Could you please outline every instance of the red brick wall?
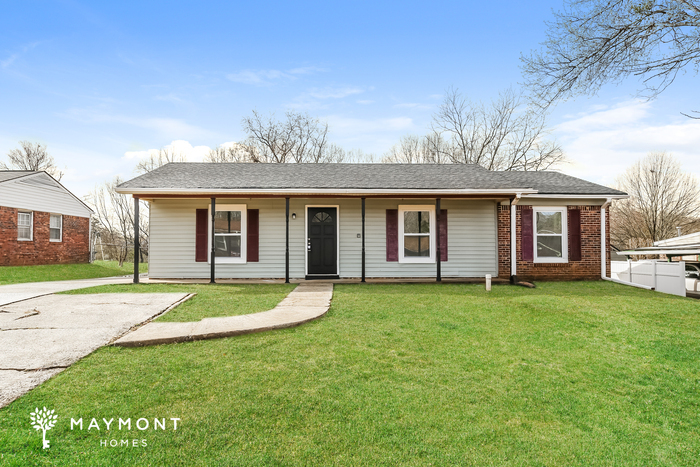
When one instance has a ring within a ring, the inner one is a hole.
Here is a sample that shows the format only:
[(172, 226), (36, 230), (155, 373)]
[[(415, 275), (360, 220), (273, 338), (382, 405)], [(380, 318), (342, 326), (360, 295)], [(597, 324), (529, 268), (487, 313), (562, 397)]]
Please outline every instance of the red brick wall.
[[(570, 261), (566, 263), (535, 263), (531, 261), (523, 261), (521, 253), (521, 212), (522, 208), (519, 204), (516, 208), (516, 275), (521, 280), (593, 280), (600, 279), (601, 252), (600, 247), (600, 206), (569, 206), (568, 209), (581, 209), (581, 261)], [(498, 206), (498, 242), (499, 278), (509, 278), (511, 274), (510, 267), (510, 205)], [(606, 242), (609, 246), (609, 209), (606, 209)], [(610, 276), (610, 257), (606, 256), (607, 276)]]
[(33, 241), (17, 241), (18, 234), (17, 230), (18, 210), (14, 208), (0, 207), (0, 266), (84, 263), (89, 262), (89, 219), (87, 218), (63, 215), (63, 229), (61, 242), (49, 242), (50, 213), (33, 211)]

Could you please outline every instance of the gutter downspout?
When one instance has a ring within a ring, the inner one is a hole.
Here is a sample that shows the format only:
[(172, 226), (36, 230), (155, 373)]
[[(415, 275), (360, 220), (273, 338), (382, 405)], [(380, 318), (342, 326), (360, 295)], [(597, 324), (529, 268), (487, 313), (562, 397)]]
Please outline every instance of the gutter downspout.
[(601, 207), (601, 279), (607, 279), (607, 267), (606, 254), (607, 250), (606, 233), (606, 208), (611, 205), (612, 199), (608, 197), (605, 202)]
[(516, 234), (516, 207), (520, 200), (522, 193), (516, 193), (516, 197), (510, 201), (510, 238), (511, 260), (511, 265), (510, 270), (511, 274), (510, 278), (512, 283), (517, 282), (517, 272), (516, 267), (517, 267)]

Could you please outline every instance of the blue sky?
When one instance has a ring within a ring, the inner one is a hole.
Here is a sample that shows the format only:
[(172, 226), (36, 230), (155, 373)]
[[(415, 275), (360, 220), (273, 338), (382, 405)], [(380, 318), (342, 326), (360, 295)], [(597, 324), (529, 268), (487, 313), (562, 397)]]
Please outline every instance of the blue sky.
[[(0, 158), (24, 139), (45, 143), (66, 174), (62, 182), (81, 197), (97, 184), (116, 175), (131, 178), (137, 159), (151, 150), (173, 144), (193, 161), (213, 146), (243, 139), (240, 121), (253, 110), (280, 115), (290, 109), (305, 111), (330, 123), (331, 139), (347, 149), (357, 149), (380, 156), (405, 133), (424, 134), (444, 91), (452, 85), (474, 100), (491, 100), (502, 90), (521, 82), (519, 55), (539, 46), (545, 35), (545, 23), (562, 0), (531, 2), (500, 1), (488, 2), (130, 2), (28, 1), (3, 3), (0, 42)], [(604, 88), (596, 98), (581, 97), (557, 106), (549, 118), (553, 136), (562, 144), (570, 162), (560, 167), (561, 171), (602, 183), (612, 183), (616, 175), (649, 151), (668, 150), (680, 159), (685, 170), (700, 174), (700, 121), (691, 121), (679, 114), (700, 107), (696, 73), (688, 72), (658, 99), (650, 102), (635, 100), (636, 80)]]

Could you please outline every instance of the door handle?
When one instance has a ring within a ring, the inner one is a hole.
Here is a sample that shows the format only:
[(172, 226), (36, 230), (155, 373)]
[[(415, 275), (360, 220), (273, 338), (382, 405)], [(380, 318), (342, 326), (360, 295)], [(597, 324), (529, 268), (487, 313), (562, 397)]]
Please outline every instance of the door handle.
[(307, 241), (307, 251), (311, 251), (311, 245), (310, 238), (308, 238)]

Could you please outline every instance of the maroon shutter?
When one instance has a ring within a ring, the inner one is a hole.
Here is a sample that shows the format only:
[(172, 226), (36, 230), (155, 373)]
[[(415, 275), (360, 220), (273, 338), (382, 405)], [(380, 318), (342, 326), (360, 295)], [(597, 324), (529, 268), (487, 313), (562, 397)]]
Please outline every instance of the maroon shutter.
[(208, 235), (208, 209), (196, 209), (196, 235), (195, 262), (207, 262), (207, 257), (208, 243), (207, 239)]
[(439, 234), (440, 246), (440, 260), (443, 262), (448, 260), (448, 253), (447, 220), (447, 210), (440, 210)]
[(247, 262), (259, 262), (259, 209), (247, 209)]
[(533, 211), (531, 208), (527, 208), (523, 206), (521, 210), (521, 256), (523, 261), (533, 261)]
[(398, 261), (398, 209), (386, 209), (386, 262), (394, 262)]
[(570, 209), (568, 212), (568, 239), (569, 261), (581, 261), (581, 234), (580, 223), (581, 213), (580, 209)]

